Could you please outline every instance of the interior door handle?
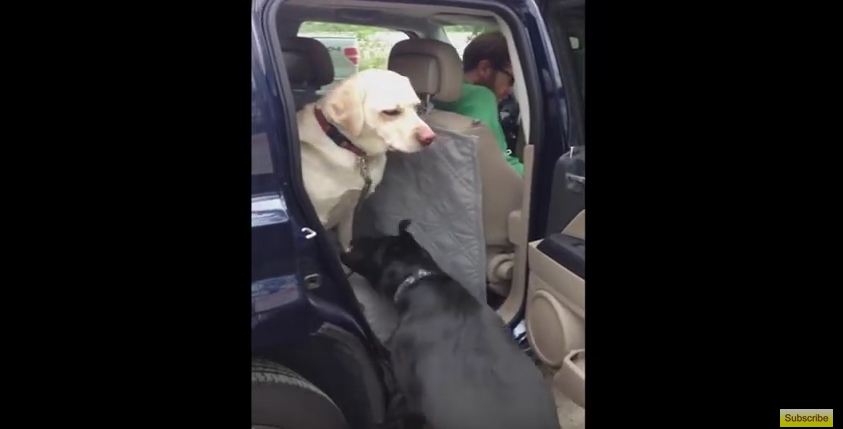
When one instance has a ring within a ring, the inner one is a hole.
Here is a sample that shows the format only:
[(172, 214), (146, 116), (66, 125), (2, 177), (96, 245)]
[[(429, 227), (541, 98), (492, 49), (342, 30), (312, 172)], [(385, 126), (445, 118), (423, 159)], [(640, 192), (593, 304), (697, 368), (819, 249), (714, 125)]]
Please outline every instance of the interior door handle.
[(574, 182), (580, 184), (585, 185), (585, 176), (581, 176), (572, 174), (570, 173), (566, 173), (566, 179), (570, 182)]
[(584, 192), (585, 184), (585, 176), (582, 176), (569, 173), (565, 173), (566, 183), (566, 188), (571, 192), (579, 194)]

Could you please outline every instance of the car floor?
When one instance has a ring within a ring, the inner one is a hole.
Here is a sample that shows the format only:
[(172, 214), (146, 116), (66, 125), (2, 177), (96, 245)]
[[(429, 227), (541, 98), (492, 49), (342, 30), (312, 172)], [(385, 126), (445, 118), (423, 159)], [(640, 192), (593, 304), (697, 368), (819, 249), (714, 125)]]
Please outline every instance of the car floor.
[[(363, 308), (363, 312), (376, 336), (384, 343), (389, 338), (397, 325), (398, 321), (398, 314), (392, 302), (374, 291), (365, 279), (356, 274), (350, 274), (349, 281), (356, 296)], [(562, 394), (554, 389), (554, 397), (561, 429), (581, 429), (585, 427), (585, 416), (584, 409)], [(539, 368), (545, 376), (545, 380), (550, 384), (551, 378), (551, 371), (544, 367)]]
[[(585, 410), (557, 389), (553, 389), (554, 398), (557, 410), (557, 414), (561, 429), (585, 429)], [(545, 379), (548, 383), (552, 383), (552, 374), (550, 370), (544, 366), (540, 366), (541, 371), (545, 375)]]

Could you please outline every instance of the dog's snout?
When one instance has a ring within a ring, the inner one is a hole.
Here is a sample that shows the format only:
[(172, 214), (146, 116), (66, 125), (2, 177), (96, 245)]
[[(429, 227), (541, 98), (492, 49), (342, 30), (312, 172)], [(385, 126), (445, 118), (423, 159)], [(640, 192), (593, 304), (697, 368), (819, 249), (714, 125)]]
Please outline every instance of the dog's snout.
[(429, 126), (424, 125), (416, 129), (416, 137), (418, 141), (421, 145), (426, 146), (430, 145), (435, 139), (436, 135)]

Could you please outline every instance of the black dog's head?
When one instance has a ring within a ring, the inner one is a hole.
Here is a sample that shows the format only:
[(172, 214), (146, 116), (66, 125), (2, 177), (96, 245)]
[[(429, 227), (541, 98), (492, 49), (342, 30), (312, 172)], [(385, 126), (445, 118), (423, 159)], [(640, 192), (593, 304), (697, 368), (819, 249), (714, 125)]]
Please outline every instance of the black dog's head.
[(351, 248), (348, 252), (341, 254), (341, 259), (343, 263), (355, 272), (365, 277), (378, 292), (387, 296), (393, 296), (399, 284), (409, 276), (415, 274), (419, 269), (438, 270), (435, 263), (429, 253), (420, 246), (406, 229), (410, 225), (410, 220), (406, 219), (399, 222), (399, 232), (398, 236), (371, 237), (359, 238), (352, 241)]

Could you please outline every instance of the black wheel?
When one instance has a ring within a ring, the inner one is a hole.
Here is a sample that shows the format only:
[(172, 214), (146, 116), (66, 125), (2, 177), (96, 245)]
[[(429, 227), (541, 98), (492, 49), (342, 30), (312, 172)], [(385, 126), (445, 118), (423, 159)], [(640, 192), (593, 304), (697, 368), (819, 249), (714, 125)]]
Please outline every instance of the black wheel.
[(291, 370), (274, 362), (263, 360), (257, 360), (252, 362), (252, 428), (301, 429), (347, 429), (346, 421), (341, 411), (327, 395), (303, 377)]

